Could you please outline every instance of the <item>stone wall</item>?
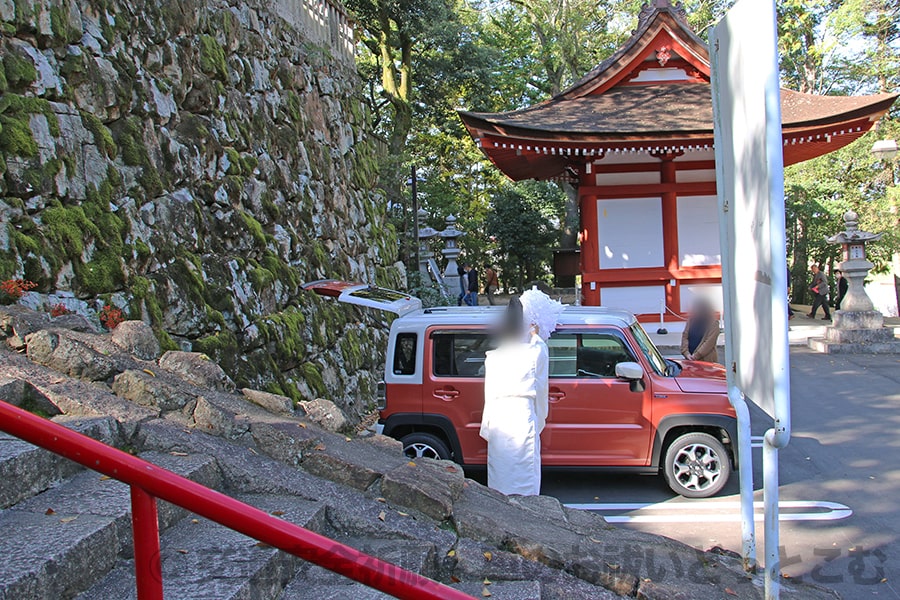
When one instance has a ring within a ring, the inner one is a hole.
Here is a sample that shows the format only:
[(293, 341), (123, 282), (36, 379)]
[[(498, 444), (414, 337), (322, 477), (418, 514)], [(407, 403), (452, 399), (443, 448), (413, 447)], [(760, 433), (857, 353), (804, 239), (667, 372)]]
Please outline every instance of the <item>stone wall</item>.
[(203, 351), (221, 363), (239, 385), (265, 389), (300, 399), (321, 396), (335, 400), (352, 415), (360, 415), (372, 397), (386, 332), (374, 316), (325, 302), (298, 289), (302, 281), (331, 276), (401, 286), (403, 274), (396, 262), (396, 235), (386, 223), (383, 204), (372, 189), (377, 173), (376, 146), (366, 133), (368, 116), (359, 97), (360, 79), (340, 48), (316, 46), (280, 2), (209, 0), (0, 0), (2, 31), (0, 82), (0, 280), (19, 276), (40, 285), (22, 301), (33, 306), (60, 303), (89, 316), (108, 303), (152, 325), (164, 347)]

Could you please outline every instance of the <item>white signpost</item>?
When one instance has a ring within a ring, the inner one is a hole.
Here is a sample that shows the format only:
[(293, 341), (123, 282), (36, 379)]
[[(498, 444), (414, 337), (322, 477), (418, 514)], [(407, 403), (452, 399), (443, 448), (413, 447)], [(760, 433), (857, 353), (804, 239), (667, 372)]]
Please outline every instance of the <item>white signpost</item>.
[(766, 599), (779, 598), (778, 449), (787, 445), (790, 435), (790, 409), (787, 284), (782, 141), (775, 1), (771, 0), (740, 0), (711, 32), (710, 45), (719, 218), (722, 257), (726, 360), (730, 398), (738, 414), (740, 470), (744, 560), (749, 568), (755, 561), (755, 536), (753, 528), (753, 491), (749, 412), (744, 398), (760, 406), (773, 420), (764, 438), (764, 508)]

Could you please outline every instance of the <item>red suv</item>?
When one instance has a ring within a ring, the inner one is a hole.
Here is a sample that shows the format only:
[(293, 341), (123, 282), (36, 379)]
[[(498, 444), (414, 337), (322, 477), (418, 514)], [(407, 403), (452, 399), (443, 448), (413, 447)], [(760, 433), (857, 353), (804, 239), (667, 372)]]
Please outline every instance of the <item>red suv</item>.
[[(736, 463), (736, 415), (727, 398), (724, 367), (716, 364), (664, 358), (631, 313), (599, 307), (567, 306), (548, 344), (550, 359), (550, 407), (547, 425), (541, 436), (542, 464), (548, 467), (591, 467), (643, 473), (661, 473), (674, 491), (686, 497), (709, 497), (723, 489)], [(420, 301), (400, 292), (335, 281), (307, 283), (306, 289), (353, 304), (390, 310), (400, 316), (393, 321), (387, 352), (384, 382), (379, 391), (380, 431), (402, 441), (406, 454), (453, 460), (463, 465), (486, 465), (487, 447), (479, 432), (484, 399), (484, 358), (495, 342), (491, 330), (500, 318), (502, 307), (445, 307), (422, 309)]]

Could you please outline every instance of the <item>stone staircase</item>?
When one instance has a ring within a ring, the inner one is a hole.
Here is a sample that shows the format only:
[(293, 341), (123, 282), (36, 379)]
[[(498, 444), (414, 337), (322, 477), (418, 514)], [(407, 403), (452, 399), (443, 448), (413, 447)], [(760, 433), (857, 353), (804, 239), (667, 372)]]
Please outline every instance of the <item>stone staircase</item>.
[[(111, 600), (136, 599), (129, 486), (5, 434), (0, 434), (0, 557), (0, 600), (48, 599)], [(220, 447), (219, 459), (212, 454), (146, 450), (137, 456), (206, 486), (228, 492), (236, 498), (297, 525), (329, 535), (346, 544), (427, 577), (441, 577), (441, 559), (452, 553), (455, 535), (426, 525), (425, 530), (407, 515), (405, 523), (389, 526), (383, 501), (354, 502), (354, 510), (343, 515), (335, 502), (308, 499), (309, 495), (332, 500), (343, 491), (327, 481), (317, 481), (294, 470), (295, 477), (278, 477), (274, 492), (260, 493), (260, 489), (271, 489), (273, 481), (262, 481), (244, 486), (256, 492), (240, 492), (227, 484), (246, 481), (253, 471), (264, 477), (273, 473), (257, 468), (268, 459), (237, 449)], [(391, 597), (214, 523), (161, 500), (158, 504), (164, 593), (167, 600), (286, 599), (378, 599)], [(112, 418), (55, 418), (63, 425), (119, 448), (126, 443)], [(541, 599), (541, 585), (537, 582), (499, 582), (490, 584), (492, 598)], [(482, 580), (453, 583), (465, 591), (480, 597), (488, 587)], [(367, 523), (372, 508), (381, 510)], [(209, 438), (210, 450), (220, 442)], [(304, 490), (304, 497), (286, 492)], [(405, 518), (393, 512), (392, 518)]]
[[(739, 558), (704, 552), (659, 536), (613, 527), (596, 514), (569, 509), (550, 497), (507, 497), (465, 478), (461, 468), (451, 462), (404, 458), (398, 441), (362, 432), (327, 430), (293, 407), (289, 399), (246, 389), (238, 393), (223, 371), (201, 354), (168, 352), (157, 359), (140, 358), (129, 349), (156, 343), (151, 330), (137, 321), (120, 325), (113, 337), (60, 329), (35, 330), (21, 314), (6, 325), (0, 308), (0, 333), (7, 331), (7, 349), (0, 345), (0, 399), (52, 418), (63, 425), (320, 534), (478, 597), (499, 600), (611, 600), (622, 597), (662, 600), (681, 598), (762, 599), (761, 578), (745, 576)], [(129, 486), (0, 432), (0, 600), (118, 600), (136, 597)], [(382, 599), (386, 595), (159, 500), (160, 563), (166, 600)], [(836, 596), (816, 587), (785, 582), (784, 600), (822, 600)]]

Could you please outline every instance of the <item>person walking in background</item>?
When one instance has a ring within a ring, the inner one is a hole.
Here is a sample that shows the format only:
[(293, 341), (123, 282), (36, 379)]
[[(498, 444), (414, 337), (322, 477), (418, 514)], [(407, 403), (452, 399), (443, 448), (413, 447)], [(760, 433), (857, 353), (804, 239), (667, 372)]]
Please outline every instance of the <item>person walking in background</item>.
[(825, 274), (821, 270), (819, 264), (814, 264), (809, 268), (814, 276), (810, 285), (810, 290), (814, 295), (814, 299), (811, 311), (807, 316), (814, 319), (819, 306), (823, 307), (824, 315), (822, 320), (830, 321), (831, 317), (828, 305), (829, 286)]
[(698, 298), (694, 301), (690, 315), (682, 336), (681, 347), (681, 352), (686, 359), (707, 362), (718, 362), (717, 340), (720, 332), (719, 322), (709, 301), (703, 298)]
[(491, 264), (487, 264), (485, 271), (485, 292), (489, 305), (495, 305), (494, 295), (499, 289), (499, 281), (497, 273)]
[(465, 267), (467, 274), (467, 293), (464, 300), (467, 305), (472, 306), (478, 306), (478, 280), (477, 271), (473, 268), (471, 264), (467, 264)]
[(467, 268), (460, 263), (457, 269), (459, 280), (459, 284), (460, 292), (458, 296), (458, 306), (462, 306), (468, 292), (468, 275)]
[(836, 310), (841, 310), (841, 305), (848, 289), (848, 282), (846, 278), (844, 278), (841, 270), (835, 270), (836, 281), (838, 292), (834, 306)]

